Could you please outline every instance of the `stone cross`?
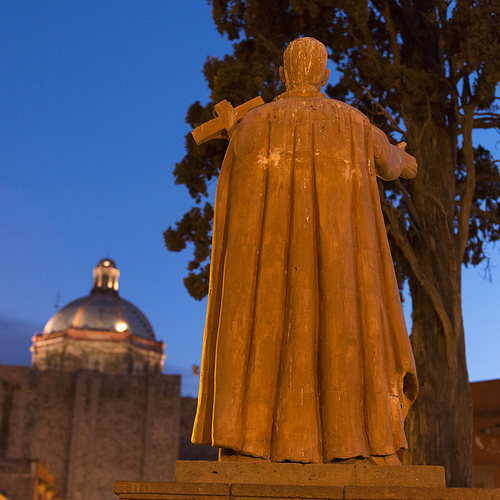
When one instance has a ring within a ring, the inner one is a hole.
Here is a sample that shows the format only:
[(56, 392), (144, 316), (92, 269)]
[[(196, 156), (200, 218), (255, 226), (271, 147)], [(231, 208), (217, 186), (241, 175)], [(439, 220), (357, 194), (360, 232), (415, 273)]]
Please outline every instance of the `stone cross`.
[(192, 135), (198, 145), (202, 144), (212, 139), (219, 138), (228, 138), (230, 139), (238, 122), (245, 116), (247, 112), (256, 107), (264, 104), (262, 97), (258, 96), (235, 108), (233, 108), (230, 102), (226, 100), (220, 102), (214, 106), (214, 114), (215, 118), (199, 126), (192, 131)]

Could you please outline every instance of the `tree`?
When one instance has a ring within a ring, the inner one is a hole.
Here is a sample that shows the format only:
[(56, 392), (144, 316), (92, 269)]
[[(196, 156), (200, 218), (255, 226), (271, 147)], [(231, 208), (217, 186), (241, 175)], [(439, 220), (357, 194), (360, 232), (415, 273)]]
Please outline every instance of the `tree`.
[[(213, 104), (227, 97), (236, 106), (260, 93), (267, 102), (282, 90), (277, 76), (284, 45), (300, 35), (313, 36), (325, 43), (340, 75), (337, 85), (327, 87), (328, 94), (358, 107), (394, 141), (404, 139), (408, 144), (407, 151), (418, 159), (419, 173), (413, 181), (380, 182), (380, 195), (398, 278), (408, 281), (413, 306), (411, 339), (420, 383), (420, 394), (407, 420), (408, 451), (404, 457), (404, 463), (444, 465), (448, 486), (472, 486), (471, 436), (472, 432), (472, 404), (468, 384), (461, 302), (461, 265), (476, 265), (487, 260), (483, 245), (500, 238), (500, 173), (488, 150), (473, 147), (473, 129), (499, 127), (500, 117), (494, 104), (496, 88), (500, 80), (500, 2), (496, 0), (280, 0), (210, 0), (217, 29), (235, 42), (233, 54), (221, 60), (209, 58), (203, 68), (213, 99), (206, 107), (197, 102), (188, 110), (187, 121), (194, 127), (211, 118)], [(195, 206), (176, 227), (165, 232), (167, 248), (178, 252), (189, 242), (195, 242), (195, 254), (185, 283), (193, 297), (200, 299), (207, 291), (211, 207), (206, 205), (203, 212)], [(187, 155), (175, 168), (176, 183), (185, 184), (198, 204), (207, 194), (207, 182), (218, 175), (226, 144), (217, 140), (197, 148), (189, 135), (186, 141)]]

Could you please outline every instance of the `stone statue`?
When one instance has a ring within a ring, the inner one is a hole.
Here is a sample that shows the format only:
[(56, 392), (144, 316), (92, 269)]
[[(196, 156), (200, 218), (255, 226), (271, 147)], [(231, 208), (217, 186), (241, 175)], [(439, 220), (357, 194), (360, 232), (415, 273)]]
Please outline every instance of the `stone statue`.
[(327, 52), (323, 44), (312, 38), (299, 38), (287, 46), (280, 74), (288, 90), (269, 104), (251, 103), (233, 110), (228, 102), (219, 104), (219, 118), (213, 120), (204, 138), (230, 136), (230, 142), (219, 176), (216, 196), (209, 294), (197, 412), (192, 441), (220, 448), (220, 460), (258, 459), (310, 463), (364, 460), (379, 464), (399, 464), (396, 451), (406, 446), (403, 421), (418, 392), (414, 362), (408, 337), (380, 205), (376, 176), (389, 180), (417, 175), (416, 159), (404, 152), (404, 145), (395, 146), (360, 112), (347, 104), (329, 99), (319, 91), (328, 81)]

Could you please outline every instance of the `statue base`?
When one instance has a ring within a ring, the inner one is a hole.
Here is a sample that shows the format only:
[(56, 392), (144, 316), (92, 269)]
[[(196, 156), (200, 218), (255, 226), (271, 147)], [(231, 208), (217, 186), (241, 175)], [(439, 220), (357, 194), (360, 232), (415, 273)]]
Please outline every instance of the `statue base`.
[(381, 466), (369, 464), (315, 464), (254, 462), (213, 462), (191, 461), (177, 461), (175, 469), (175, 482), (193, 482), (239, 484), (263, 484), (305, 486), (372, 486), (445, 487), (445, 476), (443, 467), (435, 466)]
[(221, 462), (177, 461), (174, 482), (149, 482), (115, 481), (114, 491), (121, 500), (297, 500), (301, 499), (318, 500), (500, 500), (500, 489), (445, 488), (444, 468), (435, 466), (381, 466), (366, 464), (308, 464), (253, 462)]

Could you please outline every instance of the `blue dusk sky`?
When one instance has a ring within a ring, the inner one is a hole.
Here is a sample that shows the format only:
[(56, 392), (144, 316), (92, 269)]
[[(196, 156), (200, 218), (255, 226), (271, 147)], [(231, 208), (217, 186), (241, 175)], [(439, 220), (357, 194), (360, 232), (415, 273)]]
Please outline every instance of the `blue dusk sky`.
[[(191, 366), (200, 364), (206, 301), (198, 302), (190, 297), (182, 284), (191, 251), (174, 254), (165, 249), (162, 232), (175, 223), (194, 204), (185, 187), (174, 185), (173, 168), (184, 156), (184, 137), (190, 130), (184, 119), (188, 108), (196, 100), (206, 103), (210, 97), (201, 69), (208, 56), (220, 57), (231, 51), (231, 44), (217, 33), (206, 0), (121, 1), (116, 0), (28, 1), (0, 2), (0, 312), (0, 364), (30, 365), (30, 339), (62, 305), (88, 294), (92, 286), (92, 270), (101, 257), (113, 258), (121, 272), (119, 294), (139, 307), (151, 321), (157, 337), (166, 343), (166, 372), (183, 375), (183, 394), (196, 396), (198, 379), (192, 373)], [(498, 249), (490, 245), (491, 281), (484, 279), (484, 266), (463, 272), (463, 302), (470, 381), (500, 378), (500, 258)], [(499, 159), (498, 136), (494, 132), (481, 137), (481, 141)], [(408, 320), (411, 306), (409, 299), (404, 304)]]

